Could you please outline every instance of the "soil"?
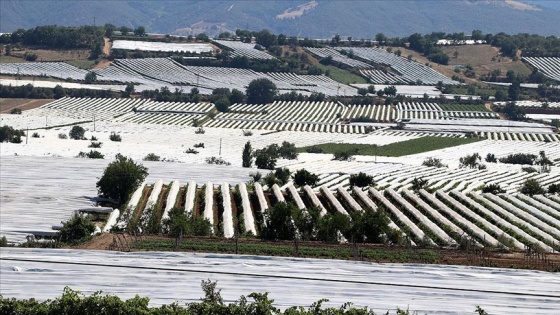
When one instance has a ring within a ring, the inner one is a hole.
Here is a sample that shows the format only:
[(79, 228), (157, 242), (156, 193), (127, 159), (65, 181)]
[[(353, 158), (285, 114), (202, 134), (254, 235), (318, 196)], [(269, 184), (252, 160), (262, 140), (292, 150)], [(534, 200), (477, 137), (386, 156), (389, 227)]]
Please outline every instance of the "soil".
[[(482, 250), (470, 251), (455, 249), (429, 249), (435, 251), (440, 256), (438, 264), (449, 265), (484, 266), (488, 267), (526, 269), (550, 271), (560, 269), (560, 253), (546, 254), (545, 260), (540, 256), (527, 256), (525, 251), (506, 251), (497, 249), (491, 250)], [(127, 245), (120, 247), (133, 251), (144, 251), (134, 249), (132, 245), (134, 241), (133, 237), (121, 234), (103, 234), (72, 248), (76, 249), (97, 250), (110, 250), (116, 236), (121, 240), (126, 239)], [(352, 246), (351, 244), (328, 244), (316, 242), (298, 242), (299, 246), (330, 248), (348, 248)], [(293, 245), (292, 241), (285, 241), (269, 242), (256, 239), (238, 238), (239, 243), (249, 243), (275, 245)], [(389, 247), (381, 245), (365, 244), (360, 244), (357, 249), (374, 249), (390, 251), (395, 250), (403, 250), (406, 248), (400, 247)], [(235, 242), (235, 240), (220, 238), (188, 237), (192, 240), (194, 239), (206, 242), (224, 243)], [(140, 240), (172, 240), (174, 239), (162, 236), (142, 236)], [(393, 263), (396, 261), (388, 260), (377, 260), (376, 263)], [(411, 251), (420, 251), (423, 249), (408, 249)]]
[(104, 37), (104, 42), (103, 53), (108, 56), (110, 55), (111, 45), (110, 39), (106, 37)]
[(10, 112), (13, 108), (19, 108), (23, 111), (32, 109), (37, 108), (46, 104), (53, 101), (53, 99), (32, 99), (10, 98), (0, 98), (0, 113), (5, 114)]

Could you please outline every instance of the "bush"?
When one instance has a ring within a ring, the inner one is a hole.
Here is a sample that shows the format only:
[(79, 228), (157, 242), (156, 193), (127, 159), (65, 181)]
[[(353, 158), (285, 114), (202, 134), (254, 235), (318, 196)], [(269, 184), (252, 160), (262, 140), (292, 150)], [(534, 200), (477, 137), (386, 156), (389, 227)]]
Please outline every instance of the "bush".
[(480, 164), (478, 163), (481, 159), (480, 155), (478, 153), (474, 153), (474, 154), (465, 156), (460, 158), (460, 168), (472, 168), (470, 169), (478, 168)]
[(109, 138), (111, 141), (120, 142), (122, 141), (122, 139), (120, 135), (115, 133), (116, 132), (112, 132), (109, 137)]
[(103, 159), (104, 157), (104, 155), (100, 153), (101, 152), (94, 150), (89, 151), (91, 152), (85, 152), (81, 151), (77, 156), (78, 158), (82, 158), (99, 159)]
[(228, 166), (232, 164), (231, 163), (224, 160), (220, 157), (216, 157), (212, 156), (213, 157), (206, 158), (206, 163), (209, 164), (220, 165), (224, 165)]
[(308, 153), (324, 153), (324, 150), (322, 148), (313, 146), (306, 149), (307, 154)]
[(197, 154), (200, 152), (192, 148), (188, 148), (185, 152), (185, 153), (190, 154)]
[(40, 134), (38, 132), (34, 132), (32, 135), (33, 138), (40, 138)]
[(536, 169), (533, 167), (522, 167), (522, 171), (529, 173), (534, 173), (538, 172), (537, 169)]
[(253, 134), (254, 133), (250, 130), (243, 130), (243, 135), (246, 136), (252, 136)]
[(120, 204), (124, 203), (128, 198), (128, 196), (136, 190), (145, 179), (148, 174), (147, 168), (140, 164), (135, 163), (132, 159), (117, 154), (116, 161), (111, 162), (104, 171), (103, 175), (96, 184), (99, 194), (105, 197), (112, 199)]
[(435, 167), (440, 168), (447, 167), (447, 165), (443, 164), (441, 161), (441, 159), (431, 157), (426, 159), (425, 159), (422, 164), (424, 166), (431, 167)]
[(533, 179), (527, 179), (523, 184), (520, 190), (521, 193), (531, 196), (538, 194), (544, 194), (545, 192), (544, 188), (541, 185), (537, 180)]
[(412, 188), (414, 191), (418, 191), (425, 188), (427, 186), (428, 182), (428, 180), (421, 178), (414, 178), (411, 184), (412, 184)]
[(242, 165), (243, 167), (248, 168), (252, 167), (253, 160), (252, 153), (252, 147), (249, 141), (244, 145), (244, 146), (242, 154)]
[(205, 147), (204, 143), (199, 143), (192, 146), (195, 148), (203, 148)]
[(92, 141), (97, 141), (98, 139), (98, 138), (92, 135), (90, 139)]
[(157, 155), (153, 153), (150, 153), (146, 155), (143, 159), (145, 161), (160, 161), (160, 156)]
[(101, 148), (103, 143), (102, 142), (98, 142), (92, 141), (88, 147), (91, 148)]
[(278, 149), (278, 155), (283, 158), (292, 160), (293, 159), (297, 159), (298, 155), (295, 144), (294, 143), (290, 143), (286, 141), (283, 141), (281, 146)]
[(83, 127), (76, 125), (77, 126), (73, 126), (69, 133), (69, 137), (72, 139), (76, 140), (80, 140), (84, 138), (85, 130)]
[(485, 185), (482, 190), (483, 193), (498, 194), (507, 192), (505, 190), (500, 187), (500, 185), (496, 184), (491, 184), (489, 185)]
[(284, 167), (285, 168), (276, 168), (274, 174), (280, 183), (282, 185), (286, 184), (289, 180), (291, 175), (291, 173), (289, 169)]
[(22, 114), (22, 110), (19, 108), (13, 108), (10, 112), (10, 114)]
[(68, 139), (68, 136), (67, 135), (63, 133), (59, 133), (58, 136), (59, 139)]
[(514, 154), (511, 154), (498, 160), (502, 163), (510, 164), (533, 165), (535, 160), (537, 157), (536, 155), (523, 153), (518, 153)]
[(556, 183), (558, 184), (551, 184), (548, 186), (548, 190), (547, 190), (549, 194), (556, 194), (560, 193), (560, 183)]
[(303, 186), (308, 185), (312, 187), (316, 185), (319, 180), (319, 178), (317, 174), (311, 173), (308, 171), (304, 169), (300, 169), (293, 174), (293, 180), (295, 185), (299, 187)]
[(25, 136), (25, 132), (22, 130), (15, 129), (10, 126), (4, 125), (4, 126), (0, 128), (0, 143), (4, 142), (17, 143), (21, 143), (22, 141), (21, 137)]
[(87, 238), (93, 233), (95, 229), (94, 225), (88, 217), (83, 217), (78, 215), (63, 223), (61, 230), (57, 233), (59, 237), (62, 242), (79, 242)]
[(351, 187), (352, 186), (363, 187), (367, 187), (375, 185), (374, 184), (373, 176), (365, 174), (366, 173), (360, 172), (358, 174), (354, 174), (350, 175), (350, 179), (349, 179)]
[(486, 162), (492, 163), (496, 163), (497, 161), (497, 159), (494, 154), (488, 153), (485, 159)]
[(199, 127), (195, 130), (195, 134), (205, 134), (205, 129), (204, 131), (203, 127)]
[(275, 168), (277, 161), (276, 157), (266, 152), (257, 152), (256, 155), (255, 163), (258, 169), (269, 169), (271, 170)]
[(353, 155), (351, 152), (347, 151), (338, 151), (333, 154), (333, 159), (331, 160), (344, 161), (349, 161), (353, 160)]
[(192, 212), (187, 214), (181, 207), (173, 207), (169, 212), (169, 218), (163, 221), (164, 228), (170, 236), (178, 237), (181, 236), (210, 236), (212, 233), (212, 226), (209, 220), (201, 216), (195, 217)]
[(8, 241), (6, 237), (7, 236), (2, 236), (2, 238), (0, 240), (0, 247), (8, 247)]

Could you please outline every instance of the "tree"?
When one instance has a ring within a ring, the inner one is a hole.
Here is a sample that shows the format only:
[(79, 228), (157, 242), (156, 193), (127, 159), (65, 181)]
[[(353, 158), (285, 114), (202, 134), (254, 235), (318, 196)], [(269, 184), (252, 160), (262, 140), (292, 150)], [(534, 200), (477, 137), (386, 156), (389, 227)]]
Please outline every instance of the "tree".
[(57, 234), (62, 242), (72, 242), (79, 241), (91, 235), (95, 230), (95, 226), (89, 218), (90, 217), (82, 217), (81, 215), (77, 215), (65, 222), (60, 222), (64, 224)]
[(196, 217), (192, 213), (186, 213), (181, 207), (174, 207), (169, 210), (169, 217), (163, 221), (164, 230), (171, 236), (177, 237), (182, 236), (210, 236), (212, 233), (212, 226), (209, 220), (202, 216)]
[(296, 234), (296, 228), (292, 219), (292, 213), (298, 210), (297, 206), (292, 203), (278, 202), (275, 205), (268, 209), (265, 216), (266, 226), (263, 236), (265, 239), (274, 240), (293, 240)]
[(219, 112), (225, 113), (229, 111), (230, 102), (228, 98), (226, 97), (224, 97), (220, 98), (213, 102), (216, 108)]
[(516, 103), (512, 101), (507, 103), (503, 110), (504, 114), (506, 115), (508, 119), (516, 121), (520, 121), (525, 119), (525, 110), (521, 107), (516, 105)]
[(367, 174), (362, 172), (357, 173), (359, 174), (354, 174), (350, 175), (350, 180), (349, 178), (350, 184), (351, 186), (364, 187), (366, 187), (374, 185), (374, 183), (373, 176)]
[(425, 159), (422, 164), (424, 166), (431, 167), (435, 167), (440, 168), (447, 167), (447, 165), (443, 164), (441, 160), (441, 159), (430, 157), (426, 159)]
[(276, 178), (277, 178), (281, 185), (283, 185), (287, 183), (289, 181), (291, 173), (289, 169), (284, 167), (282, 168), (276, 168), (274, 174)]
[(248, 141), (245, 145), (243, 150), (242, 157), (242, 166), (248, 168), (252, 167), (253, 160), (252, 153), (252, 148), (250, 142)]
[(277, 160), (276, 156), (270, 154), (266, 152), (258, 152), (256, 155), (255, 162), (256, 166), (260, 169), (269, 169), (271, 170), (275, 168)]
[(425, 188), (428, 183), (428, 180), (421, 178), (414, 178), (411, 184), (412, 184), (412, 189), (417, 192), (418, 191)]
[(139, 26), (135, 29), (134, 30), (134, 35), (137, 36), (145, 36), (146, 34), (146, 32), (144, 26)]
[(117, 154), (116, 161), (111, 162), (107, 167), (96, 185), (100, 195), (114, 200), (119, 204), (124, 203), (128, 197), (145, 179), (148, 174), (147, 168), (140, 164), (136, 163), (130, 158)]
[(296, 147), (294, 143), (286, 142), (288, 141), (283, 141), (281, 146), (278, 149), (278, 155), (283, 158), (285, 159), (294, 160), (292, 159), (297, 159), (298, 155)]
[(69, 137), (72, 139), (76, 140), (80, 140), (84, 138), (85, 130), (84, 128), (78, 125), (74, 125), (76, 126), (73, 126), (69, 133)]
[(21, 130), (15, 129), (10, 126), (4, 125), (4, 126), (0, 128), (0, 143), (4, 142), (17, 143), (21, 143), (22, 141), (21, 137), (25, 136), (25, 134), (23, 130)]
[(550, 166), (554, 165), (553, 164), (553, 162), (546, 156), (545, 151), (540, 151), (539, 153), (539, 157), (536, 161), (536, 164), (540, 166), (540, 171), (541, 173), (550, 172)]
[(498, 194), (507, 192), (505, 190), (501, 188), (499, 184), (488, 184), (490, 185), (485, 185), (482, 190), (483, 193)]
[(97, 78), (97, 76), (95, 72), (93, 71), (89, 71), (85, 76), (84, 81), (89, 84), (95, 82)]
[(544, 188), (541, 185), (536, 179), (530, 178), (525, 181), (520, 189), (520, 192), (527, 195), (532, 196), (538, 194), (544, 194), (545, 192)]
[(497, 161), (497, 159), (494, 154), (490, 153), (488, 153), (485, 159), (486, 162), (492, 163), (496, 163)]
[(317, 174), (311, 173), (308, 171), (304, 169), (300, 169), (293, 174), (293, 180), (295, 185), (299, 187), (303, 186), (308, 185), (312, 187), (316, 185), (319, 180), (319, 178)]
[(546, 191), (550, 194), (556, 194), (560, 193), (560, 183), (555, 183), (557, 184), (550, 184), (548, 187), (548, 191)]
[(231, 93), (229, 97), (230, 104), (242, 103), (244, 100), (245, 96), (242, 91), (241, 91), (237, 89), (232, 89)]
[(55, 99), (59, 99), (65, 96), (66, 94), (65, 90), (64, 89), (61, 85), (56, 85), (54, 89), (53, 90), (53, 95)]
[(479, 162), (481, 159), (480, 155), (478, 153), (474, 153), (474, 154), (465, 156), (460, 158), (460, 168), (476, 168), (479, 166)]
[(256, 79), (250, 82), (246, 90), (247, 100), (248, 104), (267, 104), (272, 102), (277, 93), (277, 87), (273, 82), (268, 79), (264, 78), (259, 78), (261, 79)]

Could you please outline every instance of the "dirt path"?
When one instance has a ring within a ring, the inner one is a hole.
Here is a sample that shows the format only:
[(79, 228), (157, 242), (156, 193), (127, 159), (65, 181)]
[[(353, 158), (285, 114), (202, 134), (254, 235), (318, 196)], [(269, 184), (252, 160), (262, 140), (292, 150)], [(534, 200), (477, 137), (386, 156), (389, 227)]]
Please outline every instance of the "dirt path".
[(111, 42), (109, 38), (105, 37), (104, 38), (104, 42), (103, 53), (108, 56), (109, 55), (110, 55), (111, 46)]

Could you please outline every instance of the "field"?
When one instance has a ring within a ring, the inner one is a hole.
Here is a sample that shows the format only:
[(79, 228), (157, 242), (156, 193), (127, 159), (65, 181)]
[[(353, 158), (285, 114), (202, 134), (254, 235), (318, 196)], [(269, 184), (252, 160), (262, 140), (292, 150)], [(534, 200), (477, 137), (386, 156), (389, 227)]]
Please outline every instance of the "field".
[(336, 81), (340, 82), (344, 84), (365, 84), (368, 82), (364, 78), (353, 73), (347, 70), (339, 68), (332, 66), (327, 66), (319, 64), (318, 67), (325, 72), (329, 71), (331, 78)]
[(456, 146), (477, 142), (477, 139), (472, 139), (448, 137), (424, 137), (400, 142), (376, 147), (366, 144), (327, 143), (308, 147), (304, 147), (297, 149), (301, 152), (305, 152), (309, 149), (320, 149), (324, 153), (328, 153), (333, 154), (337, 152), (349, 152), (354, 155), (370, 155), (397, 157), (426, 152)]
[(0, 98), (0, 113), (5, 114), (10, 113), (11, 109), (18, 108), (22, 110), (28, 110), (36, 108), (44, 105), (53, 101), (50, 99), (6, 99)]
[[(357, 307), (369, 306), (377, 313), (396, 312), (396, 306), (421, 313), (469, 314), (477, 304), (491, 314), (556, 314), (560, 281), (558, 274), (521, 270), (439, 265), (403, 264), (373, 264), (366, 262), (270, 257), (240, 255), (198, 254), (162, 252), (120, 253), (104, 251), (2, 249), (2, 275), (0, 283), (4, 297), (35, 298), (41, 300), (59, 297), (65, 285), (87, 294), (100, 290), (126, 298), (149, 295), (151, 305), (169, 304), (176, 301), (180, 304), (198, 301), (202, 294), (199, 285), (201, 281), (209, 279), (217, 282), (225, 303), (238, 300), (240, 295), (247, 295), (253, 292), (269, 292), (269, 297), (275, 300), (274, 305), (282, 309), (294, 305), (308, 306), (320, 299), (327, 298), (323, 305), (337, 307), (346, 302), (352, 302)], [(170, 278), (181, 279), (170, 286)]]

